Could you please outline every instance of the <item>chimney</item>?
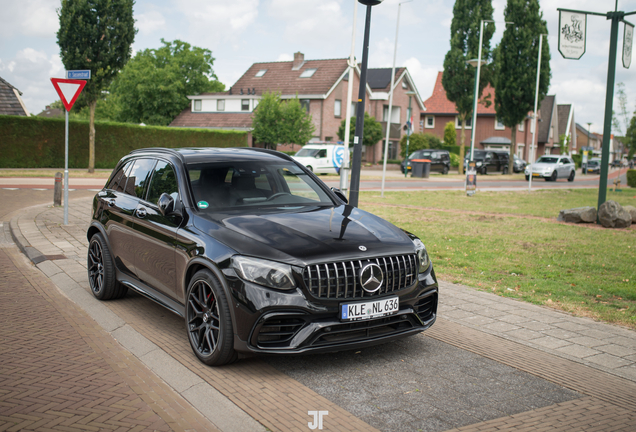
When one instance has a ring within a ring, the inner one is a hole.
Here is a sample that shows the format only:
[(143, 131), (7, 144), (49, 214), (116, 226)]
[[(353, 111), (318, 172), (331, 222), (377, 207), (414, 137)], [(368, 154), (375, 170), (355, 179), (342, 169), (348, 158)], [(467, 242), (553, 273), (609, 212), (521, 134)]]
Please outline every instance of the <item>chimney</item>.
[(294, 52), (294, 58), (292, 70), (298, 70), (302, 67), (305, 62), (304, 58), (304, 54), (300, 52), (296, 52), (295, 54)]

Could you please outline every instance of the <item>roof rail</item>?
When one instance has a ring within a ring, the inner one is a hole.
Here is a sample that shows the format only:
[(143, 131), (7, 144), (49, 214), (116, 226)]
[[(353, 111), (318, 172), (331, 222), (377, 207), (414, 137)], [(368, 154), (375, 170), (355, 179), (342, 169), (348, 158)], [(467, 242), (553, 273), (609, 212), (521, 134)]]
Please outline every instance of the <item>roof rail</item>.
[(185, 163), (185, 157), (179, 152), (174, 149), (169, 148), (153, 147), (148, 148), (136, 149), (130, 152), (131, 154), (138, 153), (144, 153), (148, 152), (155, 153), (160, 153), (169, 154), (178, 157), (182, 163)]

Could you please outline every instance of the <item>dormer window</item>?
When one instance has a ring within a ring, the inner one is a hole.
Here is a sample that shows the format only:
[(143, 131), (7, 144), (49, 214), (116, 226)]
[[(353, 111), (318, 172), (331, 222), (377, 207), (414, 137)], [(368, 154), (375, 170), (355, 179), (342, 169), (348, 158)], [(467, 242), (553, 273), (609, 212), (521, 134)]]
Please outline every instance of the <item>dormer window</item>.
[(300, 78), (308, 78), (313, 76), (317, 69), (315, 68), (311, 68), (313, 69), (307, 69), (302, 72), (300, 76)]
[(194, 111), (201, 111), (202, 109), (202, 100), (194, 100)]
[(267, 71), (267, 69), (262, 69), (264, 70), (260, 70), (256, 73), (255, 77), (260, 77), (264, 76), (264, 75)]

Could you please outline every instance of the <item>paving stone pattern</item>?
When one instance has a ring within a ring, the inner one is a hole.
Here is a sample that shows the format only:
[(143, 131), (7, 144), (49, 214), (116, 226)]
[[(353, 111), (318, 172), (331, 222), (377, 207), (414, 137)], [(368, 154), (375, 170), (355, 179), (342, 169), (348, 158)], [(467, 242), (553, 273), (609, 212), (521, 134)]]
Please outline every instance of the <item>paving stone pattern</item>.
[(0, 247), (0, 314), (2, 321), (0, 329), (0, 431), (44, 430), (79, 431), (115, 430), (124, 431), (217, 430), (214, 426), (169, 387), (140, 364), (130, 353), (123, 349), (83, 311), (63, 297), (49, 280), (37, 270), (28, 268), (23, 256), (14, 248), (9, 249)]

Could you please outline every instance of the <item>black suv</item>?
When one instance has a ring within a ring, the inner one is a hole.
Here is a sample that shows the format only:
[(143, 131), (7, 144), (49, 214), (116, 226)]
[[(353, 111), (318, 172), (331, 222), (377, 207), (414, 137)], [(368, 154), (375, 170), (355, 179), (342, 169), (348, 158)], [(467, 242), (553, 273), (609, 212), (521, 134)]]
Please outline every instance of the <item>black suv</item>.
[(435, 323), (438, 300), (438, 283), (424, 245), (417, 237), (372, 214), (348, 205), (345, 197), (338, 189), (330, 189), (314, 174), (285, 154), (261, 149), (150, 149), (136, 150), (119, 161), (106, 185), (94, 198), (92, 220), (87, 233), (89, 286), (99, 300), (121, 298), (130, 288), (185, 318), (186, 332), (193, 351), (207, 365), (221, 365), (234, 361), (239, 353), (306, 353), (356, 349), (419, 333)]
[[(488, 172), (501, 171), (503, 175), (508, 173), (509, 159), (508, 153), (495, 151), (479, 150), (474, 150), (473, 157), (476, 163), (476, 169), (479, 174), (486, 175)], [(470, 152), (465, 156), (464, 167), (467, 168), (467, 163), (470, 158)]]
[(411, 164), (411, 160), (416, 159), (422, 159), (429, 160), (431, 164), (430, 171), (433, 172), (439, 172), (443, 174), (448, 174), (450, 167), (450, 156), (448, 150), (426, 149), (424, 150), (419, 150), (412, 153), (406, 160), (402, 161), (400, 168), (402, 173), (404, 173), (406, 168), (410, 173), (412, 168)]

